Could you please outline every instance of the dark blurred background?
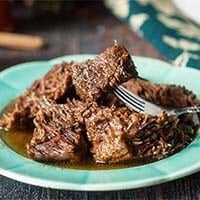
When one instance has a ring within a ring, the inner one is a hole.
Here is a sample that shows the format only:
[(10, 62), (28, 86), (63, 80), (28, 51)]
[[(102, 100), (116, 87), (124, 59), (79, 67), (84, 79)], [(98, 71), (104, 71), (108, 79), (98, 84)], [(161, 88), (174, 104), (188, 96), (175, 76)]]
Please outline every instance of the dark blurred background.
[(45, 42), (45, 46), (41, 49), (32, 51), (11, 49), (0, 47), (0, 69), (3, 69), (14, 64), (34, 60), (43, 60), (70, 54), (89, 53), (99, 53), (107, 47), (113, 44), (114, 39), (123, 44), (127, 47), (131, 54), (158, 58), (162, 58), (159, 54), (148, 42), (143, 39), (141, 39), (124, 24), (113, 16), (105, 7), (103, 1), (99, 0), (92, 0), (88, 1), (84, 0), (56, 1), (49, 0), (43, 1), (34, 0), (12, 1), (0, 1), (0, 16), (1, 20), (0, 27), (1, 31), (11, 31), (16, 33), (39, 36), (43, 38)]

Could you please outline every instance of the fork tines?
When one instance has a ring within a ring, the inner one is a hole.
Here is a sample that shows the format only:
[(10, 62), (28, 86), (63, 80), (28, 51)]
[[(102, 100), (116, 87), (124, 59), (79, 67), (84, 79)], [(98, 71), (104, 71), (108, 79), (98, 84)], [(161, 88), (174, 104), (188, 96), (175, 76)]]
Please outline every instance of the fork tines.
[(141, 100), (137, 98), (131, 93), (123, 87), (122, 86), (118, 86), (118, 87), (113, 89), (113, 93), (121, 100), (130, 108), (133, 109), (138, 112), (144, 112), (145, 106), (145, 102), (144, 102)]

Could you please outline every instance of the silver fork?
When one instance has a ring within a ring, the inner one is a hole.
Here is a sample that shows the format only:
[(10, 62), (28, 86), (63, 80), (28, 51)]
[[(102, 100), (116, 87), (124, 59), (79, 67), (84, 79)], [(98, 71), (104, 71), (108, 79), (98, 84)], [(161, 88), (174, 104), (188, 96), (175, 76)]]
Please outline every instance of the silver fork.
[(169, 115), (175, 115), (177, 116), (186, 113), (199, 113), (200, 111), (200, 107), (186, 107), (178, 109), (169, 109), (163, 108), (145, 100), (138, 96), (132, 93), (126, 89), (122, 86), (119, 86), (113, 89), (113, 93), (132, 110), (136, 111), (136, 112), (154, 115), (160, 115), (161, 112), (165, 110)]

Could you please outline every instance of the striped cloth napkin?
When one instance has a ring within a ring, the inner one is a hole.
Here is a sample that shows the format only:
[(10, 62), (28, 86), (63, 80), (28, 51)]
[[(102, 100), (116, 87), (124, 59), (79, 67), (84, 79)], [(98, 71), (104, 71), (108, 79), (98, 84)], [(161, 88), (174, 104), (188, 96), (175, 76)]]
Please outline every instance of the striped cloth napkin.
[(104, 0), (106, 7), (109, 8), (114, 15), (128, 24), (132, 30), (136, 32), (142, 37), (143, 37), (153, 44), (158, 50), (161, 53), (175, 65), (185, 67), (190, 67), (200, 69), (200, 26), (195, 23), (182, 14), (177, 10), (172, 1), (168, 0)]

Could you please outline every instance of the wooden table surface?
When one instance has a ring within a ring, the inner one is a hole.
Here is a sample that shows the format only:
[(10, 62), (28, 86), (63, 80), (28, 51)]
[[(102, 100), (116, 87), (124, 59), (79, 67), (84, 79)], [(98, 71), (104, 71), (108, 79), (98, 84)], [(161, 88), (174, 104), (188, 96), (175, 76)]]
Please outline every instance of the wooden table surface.
[[(119, 21), (114, 17), (99, 3), (89, 3), (87, 6), (80, 9), (73, 10), (70, 15), (64, 18), (53, 19), (49, 18), (40, 18), (39, 21), (35, 20), (28, 21), (24, 20), (20, 20), (16, 22), (16, 32), (31, 34), (42, 36), (46, 41), (48, 45), (45, 49), (33, 52), (12, 50), (4, 49), (0, 49), (0, 70), (15, 64), (35, 60), (44, 60), (56, 57), (70, 54), (89, 53), (99, 53), (107, 47), (113, 44), (114, 39), (123, 44), (127, 47), (131, 54), (151, 57), (166, 60), (146, 41), (141, 39), (124, 24)], [(196, 173), (196, 174), (171, 182), (149, 187), (124, 191), (104, 192), (79, 192), (59, 190), (49, 189), (39, 187), (26, 184), (1, 176), (0, 177), (0, 199), (4, 200), (11, 199), (15, 200), (44, 199), (73, 199), (77, 200), (82, 199), (94, 199), (98, 200), (103, 199), (137, 199), (170, 199), (200, 199), (200, 173)]]

